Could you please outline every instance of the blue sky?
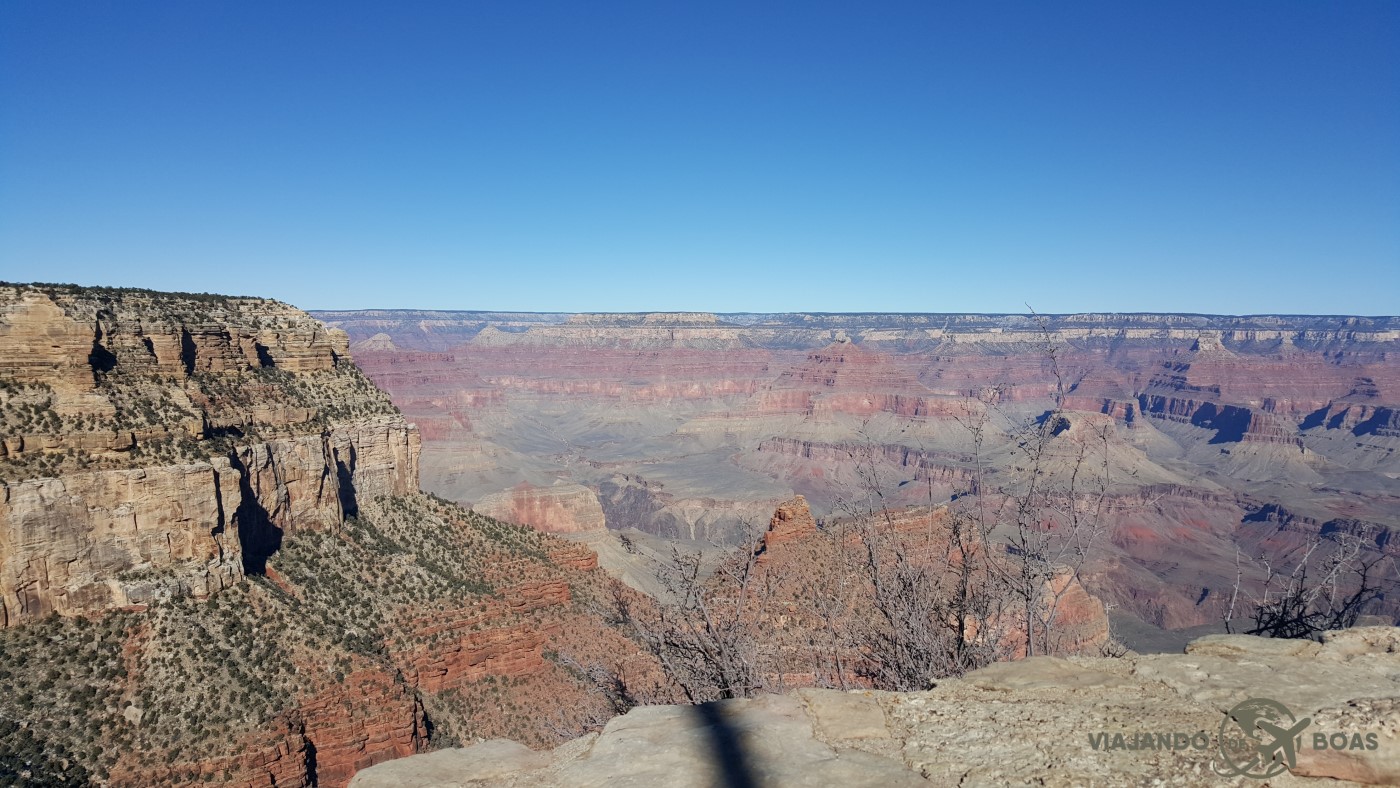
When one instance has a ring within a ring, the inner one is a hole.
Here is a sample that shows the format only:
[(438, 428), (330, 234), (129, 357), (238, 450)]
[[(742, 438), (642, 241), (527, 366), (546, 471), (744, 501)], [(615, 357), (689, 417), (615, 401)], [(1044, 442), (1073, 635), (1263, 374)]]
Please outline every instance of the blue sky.
[(1396, 314), (1400, 300), (1400, 2), (941, 3), (281, 2), (101, 2), (10, 0), (0, 4), (0, 278), (268, 295), (308, 308), (402, 307), (531, 310), (906, 311), (1151, 311)]

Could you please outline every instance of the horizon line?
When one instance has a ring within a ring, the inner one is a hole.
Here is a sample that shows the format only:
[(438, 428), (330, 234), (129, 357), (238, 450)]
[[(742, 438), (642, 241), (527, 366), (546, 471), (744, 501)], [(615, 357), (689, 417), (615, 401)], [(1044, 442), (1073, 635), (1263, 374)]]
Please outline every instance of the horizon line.
[(970, 311), (942, 312), (858, 310), (848, 311), (802, 310), (757, 311), (753, 310), (725, 311), (688, 309), (632, 310), (572, 310), (488, 309), (468, 309), (413, 307), (321, 308), (315, 307), (297, 307), (309, 313), (404, 312), (436, 312), (458, 314), (581, 315), (616, 315), (631, 316), (695, 314), (717, 316), (776, 316), (799, 315), (822, 316), (903, 316), (1065, 318), (1092, 315), (1210, 317), (1235, 318), (1358, 318), (1374, 320), (1389, 320), (1400, 319), (1400, 315), (1345, 313), (1288, 313), (1284, 312), (1222, 313), (1182, 311), (1116, 310), (1085, 310), (1069, 312), (988, 312)]

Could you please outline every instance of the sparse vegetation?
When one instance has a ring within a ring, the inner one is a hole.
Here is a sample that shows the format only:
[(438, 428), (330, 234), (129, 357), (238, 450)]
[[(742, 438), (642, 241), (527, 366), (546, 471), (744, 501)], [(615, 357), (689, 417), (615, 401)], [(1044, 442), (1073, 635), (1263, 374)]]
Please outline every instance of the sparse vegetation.
[[(54, 617), (0, 632), (0, 678), (11, 691), (0, 696), (0, 785), (11, 775), (22, 774), (24, 784), (85, 784), (117, 770), (141, 769), (235, 754), (245, 734), (271, 728), (275, 719), (366, 669), (396, 675), (418, 655), (457, 647), (461, 637), (520, 627), (523, 632), (550, 631), (553, 654), (563, 649), (616, 660), (596, 638), (572, 633), (592, 625), (583, 601), (601, 597), (602, 589), (578, 585), (575, 605), (514, 613), (501, 591), (559, 571), (549, 562), (546, 537), (530, 529), (496, 521), (422, 494), (371, 499), (337, 531), (294, 533), (270, 561), (268, 576), (255, 576), (202, 602), (185, 596), (153, 605), (145, 612), (109, 613), (95, 619)], [(561, 740), (543, 712), (565, 692), (576, 693), (576, 709), (568, 715), (569, 730), (579, 730), (579, 719), (606, 719), (606, 702), (593, 698), (589, 684), (557, 662), (545, 661), (551, 669), (531, 677), (489, 675), (448, 690), (421, 694), (433, 724), (433, 745), (446, 746), (484, 736), (506, 736), (544, 747)], [(461, 617), (478, 622), (464, 631), (437, 626)], [(161, 570), (144, 570), (128, 577), (157, 578)]]
[(125, 668), (120, 651), (132, 618), (116, 612), (95, 622), (84, 619), (50, 619), (34, 626), (0, 630), (0, 681), (9, 691), (0, 695), (0, 778), (31, 770), (30, 780), (52, 784), (85, 784), (89, 775), (101, 777), (120, 749), (134, 745), (135, 738), (130, 728), (118, 725)]
[[(363, 486), (340, 501), (346, 516), (338, 528), (291, 523), (247, 576), (220, 591), (206, 591), (195, 560), (134, 567), (100, 578), (124, 588), (132, 609), (86, 618), (47, 617), (0, 631), (0, 783), (46, 784), (216, 782), (243, 779), (241, 754), (277, 751), (316, 708), (393, 717), (414, 736), (418, 710), (426, 708), (430, 745), (505, 735), (543, 747), (560, 740), (542, 711), (564, 702), (563, 724), (573, 729), (604, 716), (609, 706), (561, 662), (540, 658), (543, 647), (614, 666), (636, 652), (585, 608), (604, 594), (601, 577), (560, 568), (550, 556), (569, 546), (527, 528), (501, 523), (426, 494), (375, 497)], [(287, 438), (332, 440), (372, 421), (401, 418), (391, 403), (304, 314), (266, 301), (42, 285), (66, 316), (70, 353), (0, 378), (0, 474), (8, 483), (90, 470), (135, 469), (229, 457), (237, 466), (258, 443)], [(221, 524), (232, 531), (214, 548), (249, 547), (246, 517)]]
[(232, 296), (221, 294), (162, 291), (131, 287), (86, 286), (67, 283), (16, 283), (0, 281), (0, 288), (33, 288), (51, 296), (64, 295), (96, 299), (108, 302), (133, 296), (145, 298), (156, 304), (177, 304), (190, 301), (225, 306), (232, 302), (275, 303), (267, 299), (248, 296)]
[[(1365, 546), (1372, 535), (1369, 530), (1359, 534), (1336, 531), (1310, 537), (1294, 555), (1265, 555), (1253, 561), (1246, 561), (1237, 549), (1236, 556), (1237, 574), (1228, 607), (1222, 617), (1228, 632), (1239, 628), (1245, 634), (1270, 637), (1320, 640), (1323, 632), (1353, 627), (1370, 604), (1397, 591), (1397, 568), (1393, 558), (1368, 551)], [(1239, 627), (1235, 619), (1236, 612), (1247, 615), (1252, 623)], [(1255, 583), (1246, 578), (1246, 573), (1258, 576)]]
[[(698, 558), (677, 553), (656, 575), (667, 596), (656, 606), (619, 603), (619, 617), (658, 658), (668, 675), (693, 703), (748, 695), (758, 690), (781, 690), (788, 681), (844, 688), (863, 686), (900, 691), (928, 689), (943, 677), (960, 675), (1000, 659), (1079, 648), (1086, 633), (1065, 631), (1059, 609), (1099, 537), (1101, 508), (1109, 486), (1107, 427), (1075, 426), (1062, 409), (1064, 397), (1053, 344), (1044, 330), (1046, 362), (1056, 383), (1055, 407), (1036, 418), (1019, 419), (1003, 414), (1014, 462), (994, 479), (979, 460), (993, 407), (987, 400), (969, 400), (965, 425), (974, 441), (971, 482), (950, 506), (935, 506), (931, 498), (922, 510), (895, 511), (884, 501), (893, 480), (882, 477), (873, 441), (849, 449), (849, 460), (858, 472), (862, 494), (839, 504), (844, 515), (796, 544), (783, 544), (792, 561), (761, 563), (756, 533), (709, 573)], [(1101, 654), (1099, 642), (1087, 646)]]

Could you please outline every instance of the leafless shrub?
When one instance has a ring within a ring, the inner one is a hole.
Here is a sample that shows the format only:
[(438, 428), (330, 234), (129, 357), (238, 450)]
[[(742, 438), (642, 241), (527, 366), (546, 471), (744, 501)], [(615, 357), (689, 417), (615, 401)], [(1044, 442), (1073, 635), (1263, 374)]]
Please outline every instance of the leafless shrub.
[[(1053, 382), (1053, 407), (1033, 420), (1017, 419), (999, 407), (1004, 388), (982, 392), (979, 408), (970, 408), (960, 421), (972, 438), (974, 458), (973, 481), (965, 495), (971, 499), (958, 513), (975, 533), (972, 538), (987, 551), (983, 562), (1008, 604), (1019, 615), (1019, 636), (1025, 656), (1049, 653), (1062, 645), (1063, 633), (1056, 632), (1055, 621), (1065, 595), (1072, 588), (1103, 530), (1103, 512), (1112, 480), (1108, 453), (1111, 425), (1094, 425), (1085, 419), (1077, 426), (1064, 408), (1067, 391), (1059, 363), (1059, 348), (1043, 318), (1040, 322), (1040, 352)], [(1013, 461), (1000, 473), (993, 473), (984, 457), (993, 412), (1009, 425)]]
[(1004, 604), (985, 567), (987, 551), (981, 534), (965, 516), (944, 517), (931, 505), (921, 523), (900, 527), (884, 498), (887, 481), (880, 478), (873, 443), (867, 440), (864, 446), (848, 450), (864, 491), (863, 499), (838, 501), (838, 507), (846, 516), (842, 542), (857, 542), (859, 558), (855, 568), (873, 615), (848, 620), (849, 638), (863, 658), (857, 672), (877, 688), (901, 691), (928, 689), (941, 677), (960, 675), (1004, 656), (1002, 640), (994, 632)]
[(560, 665), (576, 675), (585, 679), (592, 692), (601, 696), (606, 702), (613, 715), (624, 714), (632, 708), (643, 703), (638, 692), (621, 672), (596, 661), (583, 664), (568, 653), (560, 653), (557, 658)]
[[(1263, 579), (1258, 592), (1245, 592), (1250, 598), (1246, 604), (1252, 624), (1242, 633), (1279, 638), (1319, 639), (1323, 632), (1352, 627), (1369, 604), (1383, 598), (1387, 590), (1394, 585), (1395, 562), (1382, 555), (1368, 554), (1366, 543), (1372, 532), (1365, 530), (1360, 534), (1336, 532), (1310, 538), (1290, 570), (1282, 571), (1275, 566), (1287, 560), (1263, 555), (1250, 565), (1262, 568)], [(1236, 555), (1237, 572), (1229, 606), (1223, 616), (1227, 631), (1235, 631), (1234, 619), (1245, 583), (1246, 562), (1237, 548)]]
[(691, 703), (749, 696), (766, 685), (759, 661), (761, 602), (766, 597), (766, 580), (756, 571), (758, 538), (753, 529), (746, 527), (747, 537), (735, 555), (738, 560), (724, 561), (712, 569), (719, 577), (708, 577), (703, 554), (672, 551), (671, 560), (657, 570), (657, 577), (668, 600), (644, 609), (627, 601), (621, 605), (622, 621), (649, 650)]

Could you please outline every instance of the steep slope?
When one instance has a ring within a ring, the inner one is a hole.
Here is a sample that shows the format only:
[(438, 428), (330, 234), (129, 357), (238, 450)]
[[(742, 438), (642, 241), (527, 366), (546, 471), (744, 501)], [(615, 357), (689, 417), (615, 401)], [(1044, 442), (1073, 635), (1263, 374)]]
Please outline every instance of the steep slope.
[(573, 665), (595, 663), (644, 683), (655, 665), (592, 612), (608, 591), (591, 552), (529, 529), (507, 525), (417, 492), (418, 432), (348, 360), (346, 338), (291, 307), (267, 300), (46, 286), (0, 286), (0, 402), (3, 490), (0, 500), (0, 681), (0, 781), (128, 785), (215, 783), (253, 786), (344, 785), (359, 768), (443, 744), (504, 735), (541, 745), (553, 744), (614, 713)]

